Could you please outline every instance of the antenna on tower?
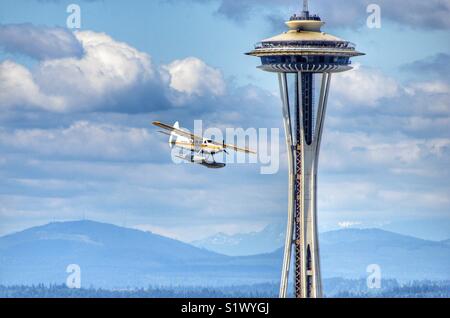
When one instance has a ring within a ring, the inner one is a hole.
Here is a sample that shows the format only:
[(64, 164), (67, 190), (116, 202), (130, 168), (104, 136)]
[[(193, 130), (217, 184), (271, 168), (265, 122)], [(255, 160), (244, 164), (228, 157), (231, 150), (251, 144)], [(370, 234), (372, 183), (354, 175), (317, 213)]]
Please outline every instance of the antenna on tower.
[(303, 10), (304, 12), (308, 12), (309, 11), (308, 6), (308, 0), (303, 0)]

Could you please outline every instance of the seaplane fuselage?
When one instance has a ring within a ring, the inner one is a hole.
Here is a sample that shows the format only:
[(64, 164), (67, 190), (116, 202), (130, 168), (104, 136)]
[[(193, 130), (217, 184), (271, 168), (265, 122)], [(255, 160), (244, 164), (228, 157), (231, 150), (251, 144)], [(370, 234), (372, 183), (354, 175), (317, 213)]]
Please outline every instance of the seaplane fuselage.
[(181, 137), (179, 136), (176, 141), (172, 141), (172, 142), (171, 146), (175, 146), (180, 148), (197, 152), (201, 152), (213, 155), (216, 154), (220, 153), (224, 151), (224, 147), (216, 144), (213, 144), (211, 140), (205, 139), (202, 141), (191, 140), (185, 137)]

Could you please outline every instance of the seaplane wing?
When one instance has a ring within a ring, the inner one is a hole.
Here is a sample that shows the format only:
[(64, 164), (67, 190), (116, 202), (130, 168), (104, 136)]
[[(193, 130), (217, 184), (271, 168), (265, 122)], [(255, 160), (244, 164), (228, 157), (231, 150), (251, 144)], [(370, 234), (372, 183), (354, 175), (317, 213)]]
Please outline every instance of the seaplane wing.
[(193, 140), (198, 140), (203, 141), (203, 137), (198, 136), (194, 134), (187, 132), (175, 127), (159, 122), (155, 121), (157, 122), (153, 122), (153, 126), (154, 125), (163, 129), (168, 132), (161, 132), (168, 135), (169, 135), (173, 133), (174, 134), (192, 139)]
[(163, 129), (162, 133), (169, 136), (169, 143), (171, 147), (175, 146), (193, 151), (198, 151), (204, 154), (206, 153), (212, 156), (218, 153), (223, 152), (228, 154), (227, 149), (233, 150), (237, 152), (241, 152), (251, 154), (255, 154), (257, 153), (247, 148), (242, 148), (235, 145), (229, 144), (224, 143), (226, 142), (219, 142), (208, 139), (205, 138), (180, 129), (179, 122), (175, 122), (174, 126), (169, 125), (156, 121), (152, 124)]
[(225, 149), (231, 149), (237, 152), (242, 152), (250, 154), (255, 154), (257, 153), (247, 148), (242, 148), (235, 145), (233, 145), (212, 141), (212, 143), (218, 146), (222, 146)]
[(250, 154), (256, 154), (256, 152), (251, 150), (247, 148), (241, 148), (234, 145), (231, 145), (225, 144), (225, 148), (228, 148), (233, 150), (237, 152), (242, 152)]

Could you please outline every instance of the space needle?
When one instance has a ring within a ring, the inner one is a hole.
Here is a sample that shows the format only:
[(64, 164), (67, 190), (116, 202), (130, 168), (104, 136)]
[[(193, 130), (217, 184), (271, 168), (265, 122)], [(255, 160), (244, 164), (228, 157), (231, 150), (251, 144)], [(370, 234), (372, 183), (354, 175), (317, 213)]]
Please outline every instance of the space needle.
[(280, 291), (280, 298), (286, 298), (287, 294), (292, 255), (295, 256), (294, 272), (295, 298), (319, 298), (323, 296), (321, 280), (317, 216), (317, 178), (320, 149), (332, 74), (352, 70), (350, 58), (365, 54), (356, 51), (354, 44), (321, 31), (324, 23), (319, 16), (309, 14), (308, 0), (303, 0), (303, 10), (300, 15), (294, 14), (286, 24), (290, 28), (287, 32), (262, 41), (247, 55), (261, 58), (262, 65), (258, 67), (265, 71), (278, 74), (288, 156), (289, 174), (289, 192), (288, 219)]

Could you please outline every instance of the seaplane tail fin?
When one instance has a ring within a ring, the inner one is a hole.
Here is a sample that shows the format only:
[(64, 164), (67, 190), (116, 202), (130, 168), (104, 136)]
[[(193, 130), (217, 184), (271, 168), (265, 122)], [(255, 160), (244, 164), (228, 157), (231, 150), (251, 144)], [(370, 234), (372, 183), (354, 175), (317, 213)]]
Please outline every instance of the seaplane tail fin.
[[(169, 138), (169, 144), (171, 148), (173, 148), (175, 144), (178, 137), (178, 135), (173, 131), (172, 131)], [(176, 129), (180, 129), (180, 126), (178, 120), (174, 125), (173, 127)]]

